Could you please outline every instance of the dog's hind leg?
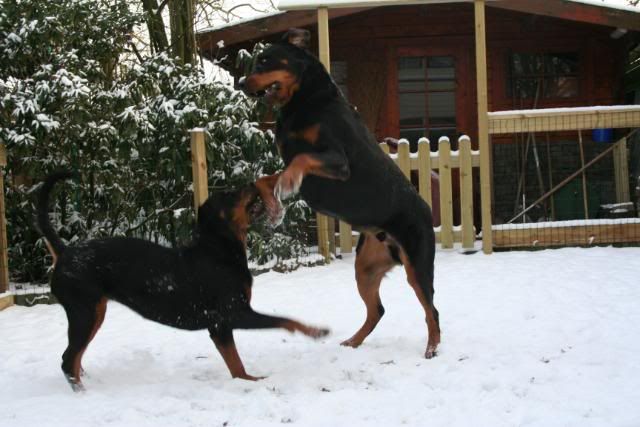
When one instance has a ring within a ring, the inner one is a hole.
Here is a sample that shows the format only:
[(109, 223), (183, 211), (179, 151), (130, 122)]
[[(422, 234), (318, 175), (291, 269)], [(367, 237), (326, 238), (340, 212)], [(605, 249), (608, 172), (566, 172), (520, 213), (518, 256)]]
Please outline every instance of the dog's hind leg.
[(75, 392), (85, 390), (80, 378), (82, 357), (91, 339), (92, 339), (104, 318), (104, 309), (106, 309), (106, 300), (94, 301), (87, 299), (82, 300), (74, 298), (73, 302), (67, 301), (61, 301), (66, 312), (68, 320), (68, 345), (62, 356), (62, 369), (65, 377)]
[(233, 378), (239, 378), (252, 381), (263, 379), (265, 377), (257, 377), (247, 374), (237, 351), (232, 330), (220, 331), (209, 329), (210, 335), (216, 347), (220, 353)]
[(257, 329), (280, 328), (285, 329), (290, 332), (300, 332), (312, 338), (317, 339), (328, 335), (329, 330), (324, 328), (313, 327), (291, 319), (257, 313), (248, 306), (232, 317), (230, 325), (232, 329)]
[(437, 355), (437, 347), (440, 342), (439, 314), (434, 305), (434, 289), (433, 285), (434, 273), (435, 239), (433, 230), (430, 226), (420, 230), (414, 230), (410, 235), (406, 235), (397, 240), (401, 242), (403, 250), (400, 255), (404, 265), (408, 282), (413, 289), (424, 310), (428, 329), (428, 341), (425, 353), (425, 358), (429, 359)]
[[(107, 303), (107, 298), (103, 297), (99, 302), (96, 308), (96, 320), (88, 342), (87, 347), (91, 342), (95, 336), (97, 332), (102, 325), (104, 321), (106, 313)], [(80, 368), (80, 376), (84, 376), (85, 372), (81, 363)]]
[(255, 329), (282, 328), (292, 332), (298, 331), (306, 335), (317, 339), (327, 335), (329, 331), (325, 329), (308, 326), (297, 321), (285, 318), (267, 315), (255, 312), (248, 305), (232, 316), (229, 323), (229, 329), (210, 328), (209, 331), (211, 337), (222, 356), (233, 378), (239, 378), (256, 381), (265, 377), (255, 377), (247, 374), (238, 354), (233, 337), (232, 329)]
[(365, 321), (359, 330), (350, 338), (342, 342), (341, 345), (357, 348), (374, 329), (384, 314), (384, 308), (380, 300), (379, 289), (382, 278), (397, 262), (393, 257), (393, 247), (389, 247), (385, 233), (374, 234), (363, 232), (360, 236), (356, 252), (355, 271), (358, 291), (366, 307), (367, 313)]

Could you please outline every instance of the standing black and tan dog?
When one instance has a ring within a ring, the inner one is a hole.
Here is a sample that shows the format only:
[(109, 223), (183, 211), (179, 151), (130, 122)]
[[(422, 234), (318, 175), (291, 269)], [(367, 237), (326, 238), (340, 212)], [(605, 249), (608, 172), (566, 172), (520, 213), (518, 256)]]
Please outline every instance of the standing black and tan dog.
[(258, 186), (272, 217), (277, 217), (281, 207), (279, 200), (299, 191), (302, 197), (315, 210), (343, 220), (362, 232), (357, 246), (356, 277), (359, 292), (367, 308), (367, 316), (363, 325), (344, 345), (358, 347), (375, 327), (384, 312), (379, 295), (380, 280), (398, 262), (404, 265), (408, 280), (425, 310), (428, 336), (425, 358), (435, 356), (440, 339), (439, 318), (433, 303), (433, 287), (435, 240), (430, 209), (392, 160), (379, 148), (357, 113), (347, 102), (320, 62), (306, 50), (309, 34), (306, 30), (292, 29), (279, 42), (271, 45), (259, 55), (253, 73), (238, 83), (248, 95), (264, 97), (267, 101), (280, 107), (276, 133), (276, 142), (286, 166), (283, 172), (265, 179)]
[(233, 336), (233, 329), (283, 328), (291, 332), (298, 331), (314, 338), (325, 336), (328, 330), (308, 326), (293, 320), (256, 313), (250, 306), (252, 279), (247, 263), (245, 241), (248, 222), (262, 210), (258, 191), (253, 185), (236, 192), (219, 193), (211, 197), (199, 208), (196, 238), (192, 245), (175, 249), (168, 248), (143, 240), (132, 238), (109, 238), (92, 240), (67, 247), (53, 229), (48, 216), (49, 195), (57, 181), (71, 177), (70, 173), (57, 173), (45, 179), (39, 195), (38, 225), (47, 240), (56, 262), (51, 281), (51, 290), (65, 310), (68, 320), (68, 346), (62, 356), (62, 371), (75, 391), (83, 389), (80, 377), (82, 355), (104, 320), (108, 298), (120, 302), (146, 318), (172, 327), (189, 330), (207, 329), (233, 377), (251, 380), (260, 379), (247, 374), (236, 349)]

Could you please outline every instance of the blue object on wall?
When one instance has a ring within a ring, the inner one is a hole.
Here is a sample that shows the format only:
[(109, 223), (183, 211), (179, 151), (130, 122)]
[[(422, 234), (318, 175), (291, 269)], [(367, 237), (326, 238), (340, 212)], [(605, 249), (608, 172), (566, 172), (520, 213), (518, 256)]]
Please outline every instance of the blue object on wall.
[(612, 142), (613, 140), (613, 129), (609, 128), (605, 128), (607, 129), (593, 129), (592, 134), (592, 140), (596, 142)]

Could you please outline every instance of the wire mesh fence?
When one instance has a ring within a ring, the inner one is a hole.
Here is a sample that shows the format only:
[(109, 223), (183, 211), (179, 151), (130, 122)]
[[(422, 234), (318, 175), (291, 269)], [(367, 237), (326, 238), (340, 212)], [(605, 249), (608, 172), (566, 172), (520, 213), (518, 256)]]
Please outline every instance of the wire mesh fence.
[(640, 244), (640, 219), (638, 215), (638, 173), (637, 136), (621, 131), (609, 130), (569, 131), (561, 133), (537, 132), (524, 132), (512, 135), (493, 144), (493, 173), (494, 195), (493, 208), (494, 218), (493, 235), (495, 248), (567, 246), (571, 245)]

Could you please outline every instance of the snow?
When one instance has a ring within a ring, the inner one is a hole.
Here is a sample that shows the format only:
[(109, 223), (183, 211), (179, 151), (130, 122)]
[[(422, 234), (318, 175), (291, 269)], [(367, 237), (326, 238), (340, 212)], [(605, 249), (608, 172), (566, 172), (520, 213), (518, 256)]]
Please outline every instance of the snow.
[(318, 342), (282, 331), (236, 331), (236, 341), (248, 373), (269, 378), (255, 383), (232, 379), (205, 331), (185, 332), (148, 322), (117, 303), (110, 303), (105, 323), (84, 356), (86, 394), (73, 394), (58, 366), (66, 341), (66, 318), (60, 306), (12, 307), (0, 312), (3, 335), (0, 345), (0, 390), (4, 390), (0, 423), (3, 427), (42, 426), (272, 426), (286, 424), (297, 426), (640, 426), (640, 409), (637, 404), (640, 385), (640, 285), (640, 249), (615, 247), (462, 255), (454, 251), (438, 251), (436, 258), (436, 299), (443, 333), (439, 356), (429, 361), (422, 358), (426, 336), (423, 311), (398, 267), (384, 281), (380, 292), (387, 312), (378, 327), (358, 350), (341, 347), (338, 342), (350, 336), (364, 319), (364, 309), (354, 284), (353, 255), (323, 267), (303, 268), (290, 274), (268, 273), (256, 277), (252, 303), (257, 310), (291, 316), (313, 324), (330, 326), (333, 334)]
[(502, 116), (506, 116), (517, 115), (521, 117), (543, 115), (563, 113), (577, 114), (586, 113), (590, 113), (599, 111), (606, 112), (636, 112), (640, 111), (640, 105), (614, 105), (612, 106), (599, 106), (577, 107), (565, 107), (555, 108), (535, 109), (513, 110), (508, 110), (492, 112), (488, 113), (489, 117), (494, 118), (499, 118)]
[[(279, 10), (289, 10), (314, 9), (323, 6), (332, 8), (339, 7), (370, 7), (399, 5), (422, 4), (452, 3), (469, 2), (473, 0), (320, 0), (280, 0), (277, 6)], [(623, 0), (566, 0), (571, 2), (587, 4), (604, 8), (613, 9), (630, 12), (640, 13), (640, 8), (625, 4)], [(491, 2), (496, 0), (487, 0)]]
[[(576, 227), (600, 226), (604, 225), (635, 224), (640, 223), (640, 218), (606, 218), (604, 219), (574, 220), (558, 221), (548, 221), (520, 223), (513, 223), (492, 225), (492, 230), (505, 230), (526, 229), (549, 228)], [(623, 212), (627, 212), (626, 208)]]

